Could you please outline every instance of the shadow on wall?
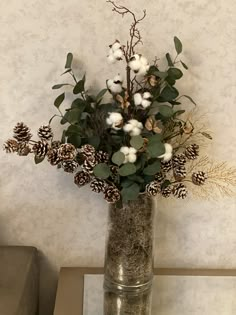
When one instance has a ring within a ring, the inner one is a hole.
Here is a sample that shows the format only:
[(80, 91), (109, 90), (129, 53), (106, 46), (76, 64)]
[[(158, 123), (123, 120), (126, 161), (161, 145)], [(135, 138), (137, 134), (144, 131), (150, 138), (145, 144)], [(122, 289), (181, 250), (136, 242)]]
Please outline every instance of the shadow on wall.
[(53, 265), (45, 255), (40, 251), (39, 250), (40, 270), (40, 283), (39, 304), (39, 315), (52, 315), (53, 313), (55, 302), (58, 278), (58, 272), (57, 267)]

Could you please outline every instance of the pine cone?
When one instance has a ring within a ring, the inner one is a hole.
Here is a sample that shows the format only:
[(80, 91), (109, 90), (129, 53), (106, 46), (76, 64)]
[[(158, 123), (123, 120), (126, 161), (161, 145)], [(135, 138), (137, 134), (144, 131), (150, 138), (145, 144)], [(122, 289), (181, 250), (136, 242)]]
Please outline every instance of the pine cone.
[(169, 172), (172, 168), (172, 160), (165, 162), (162, 160), (161, 163), (161, 170), (165, 173)]
[(120, 197), (120, 193), (116, 186), (111, 185), (107, 187), (106, 186), (104, 193), (104, 199), (109, 203), (114, 203), (120, 200), (121, 196)]
[(151, 196), (156, 196), (160, 191), (160, 186), (159, 182), (155, 181), (150, 182), (149, 184), (147, 184), (145, 189), (147, 194), (149, 195), (147, 196), (153, 197)]
[(22, 122), (17, 124), (13, 129), (14, 135), (13, 137), (19, 142), (27, 142), (31, 139), (32, 135), (28, 126), (27, 126)]
[(34, 144), (32, 149), (36, 156), (41, 157), (45, 157), (49, 149), (49, 145), (46, 141), (42, 140), (44, 141), (39, 141), (35, 144)]
[(206, 173), (202, 171), (199, 171), (192, 174), (192, 182), (196, 185), (201, 186), (199, 185), (204, 185), (206, 180), (208, 177)]
[(58, 150), (58, 154), (59, 158), (63, 161), (74, 160), (77, 154), (77, 150), (76, 150), (75, 146), (69, 143), (65, 143), (67, 144), (61, 144)]
[(66, 161), (62, 162), (62, 168), (63, 168), (65, 172), (70, 173), (74, 173), (78, 167), (78, 163), (75, 161)]
[(102, 151), (98, 151), (97, 153), (96, 151), (95, 157), (98, 163), (108, 163), (109, 161), (109, 154), (106, 152)]
[(55, 141), (52, 141), (51, 146), (52, 149), (58, 149), (60, 147), (61, 143), (61, 141), (57, 141), (59, 140)]
[(3, 145), (3, 150), (7, 151), (6, 152), (6, 153), (10, 153), (17, 152), (18, 148), (19, 145), (17, 141), (13, 139), (8, 139)]
[(81, 154), (82, 153), (85, 158), (90, 157), (92, 157), (90, 156), (94, 157), (96, 152), (95, 148), (91, 145), (89, 144), (85, 144), (87, 145), (83, 145), (80, 149)]
[(94, 158), (96, 157), (91, 157), (93, 156), (89, 157), (88, 157), (81, 166), (83, 170), (91, 174), (93, 173), (93, 168), (98, 164), (96, 159)]
[(178, 198), (181, 199), (181, 198), (184, 199), (187, 197), (188, 192), (184, 184), (182, 183), (180, 183), (176, 185), (173, 188), (173, 195)]
[(167, 186), (167, 187), (161, 190), (161, 192), (162, 196), (166, 198), (170, 197), (170, 196), (172, 192), (172, 188), (169, 186)]
[(59, 164), (61, 161), (61, 160), (58, 155), (58, 150), (56, 149), (50, 149), (47, 154), (47, 159), (50, 164), (54, 166)]
[(78, 174), (77, 172), (74, 178), (74, 183), (79, 187), (81, 187), (87, 184), (91, 181), (91, 178), (89, 174), (83, 171), (79, 171)]
[(185, 165), (187, 160), (186, 161), (186, 156), (182, 153), (180, 154), (175, 154), (177, 155), (173, 156), (172, 160), (174, 168), (175, 167), (183, 166)]
[(19, 156), (26, 156), (31, 152), (31, 148), (29, 147), (28, 143), (22, 142), (23, 143), (19, 143), (18, 146), (17, 152)]
[(90, 186), (93, 192), (99, 193), (101, 192), (105, 192), (106, 187), (107, 189), (107, 185), (106, 181), (96, 178), (91, 182)]
[(155, 180), (159, 183), (161, 183), (165, 180), (166, 176), (163, 172), (158, 172), (155, 176)]
[(182, 180), (186, 177), (187, 173), (186, 172), (186, 168), (183, 166), (177, 166), (179, 167), (175, 167), (174, 170), (174, 176), (176, 180)]
[(193, 145), (188, 146), (185, 151), (185, 155), (188, 159), (192, 160), (197, 159), (197, 158), (199, 155), (199, 145), (195, 144), (191, 144)]
[(41, 140), (47, 140), (47, 141), (53, 138), (53, 133), (50, 125), (44, 125), (40, 127), (38, 131), (38, 135)]

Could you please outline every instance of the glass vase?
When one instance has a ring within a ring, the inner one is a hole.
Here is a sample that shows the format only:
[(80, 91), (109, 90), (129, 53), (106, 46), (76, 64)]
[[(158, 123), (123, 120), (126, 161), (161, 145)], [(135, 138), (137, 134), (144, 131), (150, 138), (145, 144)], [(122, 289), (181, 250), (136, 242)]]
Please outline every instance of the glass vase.
[(154, 259), (153, 255), (154, 237), (154, 208), (153, 199), (144, 194), (140, 194), (137, 200), (125, 203), (121, 201), (110, 205), (109, 210), (108, 228), (107, 232), (105, 256), (104, 287), (105, 291), (117, 293), (121, 291), (125, 293), (130, 292), (134, 294), (141, 293), (151, 288), (153, 276), (153, 267)]

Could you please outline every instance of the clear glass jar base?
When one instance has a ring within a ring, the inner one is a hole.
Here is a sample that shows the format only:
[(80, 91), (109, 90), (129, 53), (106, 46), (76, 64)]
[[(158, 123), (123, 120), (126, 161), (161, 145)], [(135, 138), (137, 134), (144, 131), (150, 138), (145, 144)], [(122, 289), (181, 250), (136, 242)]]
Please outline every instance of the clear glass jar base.
[(153, 279), (152, 279), (145, 283), (143, 283), (139, 285), (124, 285), (117, 283), (110, 281), (112, 280), (106, 279), (104, 276), (104, 281), (103, 285), (104, 291), (107, 291), (121, 294), (121, 293), (134, 295), (142, 293), (146, 291), (151, 290)]

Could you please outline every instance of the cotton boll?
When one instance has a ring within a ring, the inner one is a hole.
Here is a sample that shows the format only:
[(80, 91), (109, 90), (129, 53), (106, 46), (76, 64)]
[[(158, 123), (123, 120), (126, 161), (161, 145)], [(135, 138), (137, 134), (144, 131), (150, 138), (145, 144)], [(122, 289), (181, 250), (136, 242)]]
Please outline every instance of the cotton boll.
[(148, 65), (145, 67), (146, 71), (147, 72), (148, 72), (150, 68), (150, 65)]
[(109, 55), (107, 58), (109, 64), (114, 64), (116, 62), (116, 58), (112, 55)]
[(142, 101), (142, 95), (140, 93), (136, 93), (135, 95), (134, 93), (134, 102), (136, 106), (141, 105)]
[(112, 46), (112, 51), (114, 52), (121, 48), (121, 44), (119, 42), (115, 42)]
[(141, 61), (142, 65), (147, 66), (148, 65), (148, 61), (147, 58), (146, 58), (143, 56), (140, 57), (140, 63)]
[(144, 76), (147, 72), (146, 68), (148, 68), (146, 66), (142, 65), (141, 66), (138, 71), (137, 74), (139, 76)]
[(109, 119), (114, 123), (120, 122), (124, 119), (123, 118), (121, 114), (116, 112), (109, 113), (109, 116), (110, 114)]
[(136, 154), (137, 152), (137, 150), (135, 148), (131, 147), (129, 149), (129, 154)]
[(134, 127), (131, 132), (130, 135), (133, 136), (137, 136), (141, 134), (141, 129), (137, 128), (139, 127)]
[(124, 146), (120, 148), (120, 153), (121, 151), (124, 155), (128, 155), (129, 153), (129, 147), (125, 146)]
[(164, 155), (166, 156), (163, 157), (163, 161), (166, 162), (170, 161), (172, 157), (172, 153), (168, 153)]
[(143, 98), (147, 100), (148, 99), (152, 98), (152, 96), (150, 92), (145, 92), (144, 91)]
[(130, 132), (133, 128), (133, 126), (132, 125), (128, 123), (129, 124), (126, 124), (123, 128), (124, 131), (126, 132)]
[(111, 93), (116, 94), (118, 94), (122, 92), (122, 86), (121, 84), (117, 84), (113, 82), (113, 84), (109, 87), (109, 91), (110, 89)]
[(113, 81), (115, 84), (119, 84), (123, 82), (123, 79), (121, 75), (119, 74), (115, 76), (113, 80)]
[(132, 163), (136, 162), (137, 158), (136, 154), (134, 154), (130, 153), (127, 158), (128, 158), (128, 162)]
[(173, 149), (172, 145), (168, 143), (166, 143), (164, 144), (166, 152), (167, 153), (172, 153)]
[(108, 79), (110, 80), (107, 80), (107, 87), (110, 88), (113, 84), (114, 83), (112, 79)]
[(121, 59), (123, 55), (123, 53), (121, 49), (116, 50), (113, 54), (114, 58), (119, 59)]
[(129, 66), (134, 72), (138, 72), (140, 68), (142, 65), (142, 63), (140, 61), (140, 56), (137, 54), (136, 54), (132, 57), (131, 58), (129, 62)]
[(171, 160), (172, 156), (173, 147), (169, 144), (167, 143), (164, 144), (165, 148), (165, 153), (162, 155), (157, 157), (159, 158), (163, 158), (163, 161), (167, 162), (167, 161)]
[(138, 122), (137, 126), (139, 129), (143, 129), (143, 124), (140, 122)]
[(151, 101), (147, 100), (143, 99), (145, 100), (142, 100), (142, 104), (141, 102), (142, 107), (146, 109), (147, 108), (151, 105)]

